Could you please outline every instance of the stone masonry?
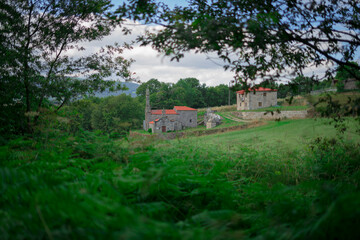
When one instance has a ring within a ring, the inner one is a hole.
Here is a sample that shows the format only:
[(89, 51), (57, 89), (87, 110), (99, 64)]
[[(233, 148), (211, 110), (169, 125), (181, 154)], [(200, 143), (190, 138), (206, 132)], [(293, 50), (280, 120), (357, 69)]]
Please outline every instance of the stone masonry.
[(259, 87), (261, 88), (253, 89), (249, 89), (249, 92), (244, 91), (246, 90), (241, 90), (236, 92), (237, 96), (237, 110), (251, 110), (256, 109), (273, 106), (277, 105), (277, 90), (267, 88)]
[(255, 120), (262, 119), (266, 120), (285, 119), (301, 119), (306, 118), (308, 114), (307, 110), (302, 110), (304, 111), (282, 111), (279, 113), (275, 111), (274, 111), (272, 115), (270, 112), (266, 113), (267, 112), (233, 112), (234, 115), (245, 120)]
[(172, 109), (155, 110), (151, 110), (149, 92), (147, 88), (146, 93), (146, 102), (144, 126), (144, 130), (151, 128), (153, 133), (157, 133), (164, 132), (181, 130), (188, 127), (197, 127), (197, 110), (189, 107), (183, 106), (176, 106)]

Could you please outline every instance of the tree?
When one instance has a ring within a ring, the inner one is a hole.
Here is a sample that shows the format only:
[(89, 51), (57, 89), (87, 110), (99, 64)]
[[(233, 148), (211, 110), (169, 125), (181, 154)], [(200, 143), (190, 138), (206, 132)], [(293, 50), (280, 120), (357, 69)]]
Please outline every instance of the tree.
[[(86, 42), (99, 40), (110, 33), (117, 26), (121, 24), (121, 20), (111, 14), (110, 10), (112, 6), (110, 0), (75, 0), (71, 1), (63, 0), (0, 0), (0, 15), (2, 20), (0, 31), (0, 69), (1, 92), (5, 102), (1, 102), (1, 107), (7, 106), (4, 112), (11, 112), (14, 117), (14, 102), (20, 103), (21, 115), (27, 115), (27, 130), (31, 130), (31, 118), (36, 122), (46, 99), (51, 98), (58, 100), (59, 104), (55, 111), (59, 109), (70, 99), (82, 94), (104, 89), (114, 86), (114, 82), (102, 80), (114, 73), (123, 78), (128, 79), (132, 76), (128, 69), (131, 61), (125, 59), (120, 55), (124, 49), (118, 45), (104, 47), (99, 52), (88, 55), (80, 54), (86, 49), (79, 44)], [(77, 52), (82, 57), (70, 57), (70, 52)], [(1, 125), (6, 124), (1, 116)]]
[[(289, 0), (273, 0), (261, 1), (245, 0), (241, 1), (223, 0), (195, 0), (189, 1), (189, 6), (170, 9), (162, 3), (156, 4), (155, 0), (143, 1), (131, 0), (130, 4), (121, 6), (117, 11), (121, 16), (125, 16), (148, 23), (154, 22), (165, 27), (158, 32), (148, 32), (137, 40), (144, 45), (152, 45), (152, 47), (176, 60), (181, 59), (186, 51), (193, 50), (204, 53), (215, 52), (224, 62), (224, 69), (229, 68), (246, 83), (257, 78), (265, 80), (276, 80), (281, 76), (290, 75), (303, 75), (303, 69), (310, 66), (318, 66), (330, 63), (340, 66), (345, 66), (360, 69), (360, 67), (352, 63), (360, 46), (360, 2), (355, 0), (311, 0), (307, 1)], [(333, 73), (330, 68), (327, 72), (327, 77)]]
[[(207, 87), (205, 83), (201, 85), (198, 79), (194, 78), (186, 78), (178, 80), (175, 84), (159, 82), (157, 79), (152, 79), (147, 82), (143, 83), (138, 87), (137, 92), (141, 101), (144, 101), (146, 87), (150, 89), (150, 97), (151, 107), (155, 109), (160, 109), (164, 108), (171, 109), (175, 106), (187, 106), (197, 108), (220, 106), (228, 104), (229, 90), (229, 86), (224, 84), (213, 87)], [(230, 96), (231, 103), (236, 103), (236, 94), (231, 91)]]
[(312, 78), (301, 75), (302, 76), (297, 76), (296, 78), (292, 79), (290, 83), (289, 84), (290, 88), (292, 89), (293, 95), (308, 94), (312, 91), (313, 86), (315, 85), (313, 80)]
[[(355, 78), (356, 79), (360, 79), (360, 71), (359, 69), (347, 66), (341, 66), (337, 68), (337, 70), (335, 78), (337, 81), (337, 88), (338, 92), (340, 92), (344, 90), (345, 84), (344, 82), (349, 79)], [(360, 87), (360, 81), (357, 82), (358, 87)], [(355, 62), (352, 63), (357, 66), (359, 65)]]
[[(187, 78), (183, 79), (180, 79), (174, 86), (175, 92), (177, 88), (182, 88), (183, 90), (183, 98), (178, 100), (180, 100), (183, 104), (181, 105), (191, 106), (189, 107), (199, 108), (204, 106), (204, 100), (202, 94), (200, 90), (201, 86), (199, 80), (195, 78)], [(178, 97), (178, 94), (174, 95)]]
[(152, 108), (159, 109), (167, 108), (168, 109), (172, 108), (179, 103), (174, 97), (174, 93), (173, 84), (171, 83), (167, 83), (161, 82), (161, 85), (158, 91), (159, 92), (154, 93), (150, 95), (151, 105)]
[(133, 128), (137, 128), (141, 127), (142, 120), (144, 116), (144, 112), (141, 107), (141, 105), (137, 99), (131, 97), (124, 94), (117, 96), (111, 96), (102, 100), (93, 110), (91, 117), (91, 126), (93, 129), (97, 129), (105, 131), (110, 133), (115, 132), (119, 133), (126, 132)]
[[(229, 86), (228, 86), (224, 84), (220, 84), (220, 85), (213, 87), (214, 86), (206, 87), (204, 98), (205, 106), (203, 107), (208, 107), (219, 106), (228, 105), (229, 90)], [(235, 103), (236, 101), (236, 95), (237, 94), (232, 91), (230, 91), (230, 103)]]
[(80, 129), (85, 130), (100, 130), (109, 133), (124, 133), (132, 129), (140, 128), (144, 117), (144, 111), (138, 98), (134, 98), (125, 94), (123, 94), (116, 96), (111, 96), (104, 98), (100, 98), (92, 97), (75, 101), (63, 108), (59, 113), (69, 119), (70, 119), (69, 124), (72, 132), (76, 132)]
[[(358, 68), (351, 67), (347, 66), (341, 66), (337, 68), (337, 70), (335, 78), (338, 80), (346, 80), (351, 78), (355, 78), (360, 79), (360, 69)], [(358, 66), (359, 65), (355, 62), (351, 62), (356, 66)]]
[(260, 87), (275, 89), (278, 89), (279, 88), (279, 84), (276, 82), (266, 80), (264, 81), (263, 81), (259, 84), (257, 85)]
[(161, 87), (161, 83), (156, 79), (153, 78), (148, 81), (144, 83), (143, 83), (136, 89), (136, 93), (137, 95), (142, 97), (145, 98), (146, 93), (146, 89), (149, 88), (149, 93), (151, 94), (155, 93), (159, 91)]

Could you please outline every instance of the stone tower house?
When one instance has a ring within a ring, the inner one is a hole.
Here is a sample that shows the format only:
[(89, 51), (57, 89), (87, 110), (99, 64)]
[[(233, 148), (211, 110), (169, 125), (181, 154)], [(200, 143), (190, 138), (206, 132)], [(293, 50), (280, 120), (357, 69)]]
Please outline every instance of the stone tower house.
[(277, 105), (277, 90), (268, 88), (267, 88), (260, 87), (255, 89), (249, 89), (248, 93), (244, 90), (241, 90), (236, 92), (237, 98), (237, 110), (251, 110), (256, 109), (273, 106)]

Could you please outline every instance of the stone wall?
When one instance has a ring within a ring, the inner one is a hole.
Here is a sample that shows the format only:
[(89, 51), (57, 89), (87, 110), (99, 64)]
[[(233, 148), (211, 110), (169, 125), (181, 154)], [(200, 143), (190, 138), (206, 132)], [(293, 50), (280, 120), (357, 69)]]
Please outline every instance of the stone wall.
[(356, 79), (348, 79), (344, 81), (344, 90), (351, 90), (358, 89), (358, 88), (356, 84), (357, 80), (356, 82)]
[(153, 133), (159, 133), (163, 132), (163, 127), (165, 127), (164, 130), (165, 132), (170, 131), (175, 131), (182, 130), (182, 126), (181, 122), (175, 120), (171, 120), (166, 116), (164, 117), (163, 117), (153, 123), (149, 123), (149, 128), (151, 128)]
[(337, 90), (336, 88), (333, 88), (329, 89), (324, 89), (318, 90), (314, 90), (310, 92), (311, 95), (315, 95), (320, 94), (326, 92), (336, 92)]
[[(179, 121), (180, 115), (174, 114), (165, 114), (166, 118), (167, 116), (169, 120), (174, 120)], [(162, 114), (150, 114), (149, 117), (149, 122), (151, 121), (155, 121), (156, 119), (160, 119), (162, 116)]]
[(266, 115), (265, 113), (267, 112), (233, 112), (233, 115), (246, 120), (263, 119), (268, 120), (283, 119), (287, 118), (288, 119), (301, 119), (306, 118), (308, 114), (307, 110), (302, 110), (304, 111), (282, 111), (279, 113), (274, 111), (272, 115), (269, 111)]
[[(249, 93), (249, 110), (267, 107), (273, 106), (277, 105), (277, 92), (255, 92), (255, 94), (252, 92)], [(261, 105), (258, 104), (262, 103), (261, 104)], [(265, 93), (265, 97), (264, 95)]]
[(180, 115), (178, 119), (179, 123), (180, 121), (184, 127), (197, 127), (197, 111), (185, 111), (177, 110), (177, 114), (178, 112)]
[(249, 108), (248, 103), (249, 105), (249, 94), (241, 94), (237, 93), (237, 110), (248, 110)]

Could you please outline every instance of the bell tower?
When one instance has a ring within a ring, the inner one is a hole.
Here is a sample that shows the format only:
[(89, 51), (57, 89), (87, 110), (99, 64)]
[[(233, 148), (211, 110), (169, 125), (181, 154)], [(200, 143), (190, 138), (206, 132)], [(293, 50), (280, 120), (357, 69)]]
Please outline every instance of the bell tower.
[(149, 125), (151, 112), (150, 99), (150, 95), (148, 87), (146, 90), (146, 99), (145, 116), (145, 130), (148, 130), (149, 129)]

